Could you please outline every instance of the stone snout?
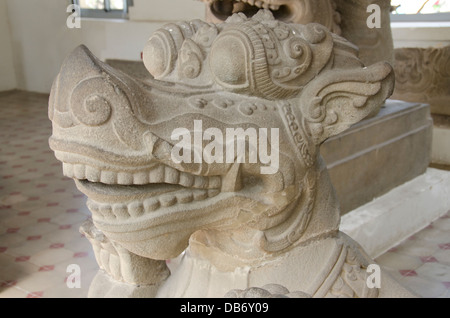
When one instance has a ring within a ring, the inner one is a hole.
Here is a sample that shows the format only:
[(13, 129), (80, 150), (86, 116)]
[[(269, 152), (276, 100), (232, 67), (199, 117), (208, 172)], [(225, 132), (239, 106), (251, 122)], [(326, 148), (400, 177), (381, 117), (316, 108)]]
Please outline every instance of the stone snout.
[[(278, 143), (287, 139), (275, 102), (250, 98), (240, 105), (240, 96), (230, 93), (226, 97), (227, 104), (240, 106), (227, 108), (217, 106), (196, 110), (182, 92), (176, 95), (160, 81), (139, 82), (99, 61), (86, 47), (80, 46), (68, 57), (55, 81), (49, 103), (49, 116), (53, 124), (53, 133), (49, 144), (63, 165), (63, 174), (75, 180), (78, 188), (87, 195), (94, 225), (110, 240), (133, 253), (144, 257), (163, 260), (177, 256), (187, 247), (190, 236), (199, 229), (208, 228), (231, 229), (242, 222), (255, 223), (264, 228), (279, 223), (277, 219), (265, 222), (260, 219), (270, 217), (271, 211), (290, 211), (299, 194), (296, 190), (303, 176), (297, 174), (289, 142)], [(212, 138), (202, 150), (202, 160), (176, 160), (173, 155), (180, 146), (171, 136), (185, 126), (184, 139), (193, 135), (192, 146), (196, 146), (195, 129), (189, 130), (194, 122), (203, 122), (201, 146), (213, 131), (217, 137), (222, 134), (223, 160), (216, 159), (219, 138)], [(224, 104), (213, 94), (201, 96), (206, 100), (211, 100), (211, 106)], [(227, 147), (227, 130), (235, 148)], [(218, 112), (226, 114), (221, 122), (215, 118)], [(235, 124), (236, 118), (241, 118), (242, 124)], [(194, 89), (193, 98), (199, 94)]]

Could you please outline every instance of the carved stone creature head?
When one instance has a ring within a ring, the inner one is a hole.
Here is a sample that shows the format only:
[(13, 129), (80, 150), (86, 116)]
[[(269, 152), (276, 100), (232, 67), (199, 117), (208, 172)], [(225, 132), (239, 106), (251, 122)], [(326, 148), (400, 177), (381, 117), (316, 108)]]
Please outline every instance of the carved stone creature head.
[(284, 22), (291, 22), (303, 24), (314, 23), (319, 23), (325, 26), (334, 33), (340, 34), (340, 17), (335, 0), (243, 0), (202, 0), (206, 5), (206, 21), (217, 23), (222, 22), (235, 13), (242, 13), (250, 17), (257, 13), (261, 9), (270, 10), (277, 21), (278, 20)]
[[(319, 145), (329, 137), (339, 133), (377, 110), (393, 90), (393, 74), (390, 65), (382, 62), (366, 68), (359, 60), (355, 46), (318, 24), (298, 25), (275, 21), (269, 11), (262, 10), (251, 18), (239, 13), (218, 25), (195, 21), (167, 25), (152, 35), (144, 49), (144, 63), (152, 76), (145, 80), (137, 80), (99, 61), (84, 47), (79, 47), (68, 57), (55, 81), (50, 98), (49, 116), (53, 123), (53, 135), (49, 142), (58, 159), (62, 161), (65, 175), (75, 179), (80, 190), (87, 195), (95, 226), (110, 239), (135, 254), (154, 259), (174, 258), (188, 246), (189, 239), (199, 250), (211, 248), (236, 257), (238, 263), (243, 259), (253, 260), (285, 251), (294, 244), (338, 229), (339, 219), (338, 205), (319, 153)], [(209, 149), (215, 160), (210, 160), (197, 151), (197, 160), (174, 160), (174, 154), (186, 155), (186, 148), (175, 150), (182, 137), (204, 150)], [(226, 134), (231, 131), (245, 133), (244, 161), (240, 159), (226, 147)], [(271, 154), (269, 163), (262, 150)], [(189, 132), (191, 139), (184, 135), (174, 132)], [(226, 159), (220, 161), (220, 150)]]

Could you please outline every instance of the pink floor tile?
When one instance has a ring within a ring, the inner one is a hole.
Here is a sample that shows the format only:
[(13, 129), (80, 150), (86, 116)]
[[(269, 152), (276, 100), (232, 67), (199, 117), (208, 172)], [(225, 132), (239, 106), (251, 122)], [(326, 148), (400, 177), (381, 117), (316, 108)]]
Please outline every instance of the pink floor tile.
[(423, 261), (422, 262), (426, 263), (427, 262), (438, 262), (438, 261), (435, 257), (431, 256), (424, 256), (426, 257), (421, 257), (419, 258)]
[(400, 274), (405, 277), (413, 276), (417, 276), (417, 272), (414, 270), (407, 269), (405, 270), (399, 270)]

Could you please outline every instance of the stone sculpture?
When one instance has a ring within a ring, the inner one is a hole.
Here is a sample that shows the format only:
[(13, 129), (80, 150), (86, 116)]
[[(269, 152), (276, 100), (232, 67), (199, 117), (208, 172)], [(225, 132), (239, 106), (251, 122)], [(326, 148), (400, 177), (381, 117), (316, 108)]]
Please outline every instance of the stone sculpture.
[(442, 48), (400, 48), (395, 50), (395, 63), (396, 85), (392, 98), (402, 100), (429, 103), (433, 114), (446, 116), (450, 115), (450, 109), (449, 105), (450, 99), (450, 45)]
[[(290, 297), (346, 297), (407, 296), (411, 295), (388, 276), (382, 274), (381, 289), (367, 287), (367, 268), (373, 262), (354, 241), (339, 231), (339, 206), (324, 163), (319, 153), (319, 144), (380, 109), (382, 102), (392, 93), (394, 77), (391, 66), (383, 62), (367, 67), (357, 58), (357, 47), (318, 24), (296, 25), (276, 21), (268, 10), (261, 10), (250, 19), (240, 12), (217, 25), (198, 20), (167, 25), (154, 33), (145, 45), (144, 62), (152, 77), (145, 80), (135, 79), (101, 62), (84, 46), (77, 48), (65, 61), (52, 89), (49, 104), (49, 116), (54, 125), (50, 145), (63, 165), (64, 175), (74, 179), (79, 189), (87, 195), (93, 221), (82, 226), (82, 231), (92, 243), (100, 268), (116, 281), (128, 284), (152, 297), (214, 297), (252, 295), (256, 289), (258, 295), (278, 294)], [(171, 274), (164, 261), (184, 252), (181, 263)], [(223, 139), (230, 131), (244, 136), (243, 140)]]
[[(370, 65), (380, 61), (387, 61), (391, 63), (394, 61), (393, 50), (393, 41), (390, 23), (390, 13), (391, 9), (390, 0), (255, 0), (202, 0), (206, 5), (206, 21), (215, 23), (222, 22), (234, 13), (241, 12), (249, 16), (254, 15), (260, 8), (269, 9), (277, 20), (302, 24), (319, 23), (325, 26), (332, 32), (342, 36), (357, 46), (360, 51), (359, 57), (365, 64)], [(373, 5), (380, 9), (379, 14), (379, 23), (377, 27), (368, 26), (367, 21), (374, 12)]]

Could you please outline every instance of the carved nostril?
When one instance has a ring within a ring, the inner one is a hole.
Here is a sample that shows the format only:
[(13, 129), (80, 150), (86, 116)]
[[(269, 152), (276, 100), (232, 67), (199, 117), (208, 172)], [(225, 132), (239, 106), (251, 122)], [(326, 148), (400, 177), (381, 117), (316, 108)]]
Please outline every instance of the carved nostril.
[(94, 78), (90, 78), (83, 81), (77, 85), (72, 93), (70, 100), (71, 110), (74, 116), (82, 123), (88, 126), (98, 126), (107, 122), (111, 115), (111, 100), (117, 99), (114, 88), (102, 77), (96, 77)]

